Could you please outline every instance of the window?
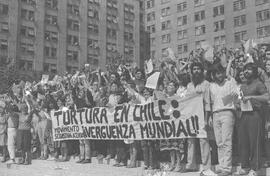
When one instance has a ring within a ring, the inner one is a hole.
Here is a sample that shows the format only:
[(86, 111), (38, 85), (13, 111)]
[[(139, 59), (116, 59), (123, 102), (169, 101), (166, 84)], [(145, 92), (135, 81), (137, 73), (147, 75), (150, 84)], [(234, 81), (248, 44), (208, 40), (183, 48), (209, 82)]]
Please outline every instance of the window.
[(95, 19), (97, 19), (98, 21), (99, 17), (99, 12), (95, 9), (88, 9), (88, 17)]
[(117, 16), (109, 14), (107, 14), (107, 22), (114, 23), (116, 23), (114, 24), (118, 23), (118, 20)]
[(58, 0), (46, 0), (45, 2), (45, 6), (48, 8), (55, 9), (57, 10), (58, 2)]
[(45, 40), (50, 41), (57, 42), (58, 40), (58, 32), (46, 31), (45, 32), (44, 36)]
[(131, 46), (124, 46), (124, 54), (127, 56), (134, 56), (134, 48)]
[(88, 39), (87, 44), (88, 47), (94, 49), (98, 48), (98, 40), (90, 39)]
[(134, 15), (134, 6), (133, 5), (125, 4), (124, 5), (124, 13), (127, 14)]
[(7, 4), (0, 4), (0, 15), (5, 15), (3, 16), (8, 15), (9, 7)]
[(226, 39), (225, 35), (223, 35), (221, 36), (215, 37), (214, 40), (214, 46), (217, 47), (224, 47), (226, 43)]
[(264, 10), (256, 12), (256, 16), (257, 22), (269, 20), (270, 18), (270, 10), (269, 9), (265, 9), (267, 10)]
[(215, 32), (219, 31), (224, 30), (225, 26), (224, 23), (226, 22), (223, 20), (215, 22), (214, 23), (214, 32)]
[(196, 27), (195, 28), (195, 35), (198, 36), (202, 35), (206, 33), (206, 30), (205, 25), (200, 26)]
[(196, 12), (194, 16), (194, 18), (195, 22), (200, 21), (205, 19), (205, 11), (204, 10), (202, 11)]
[(162, 22), (161, 29), (162, 30), (167, 30), (171, 28), (171, 24), (170, 20), (166, 20), (168, 21)]
[(154, 11), (147, 14), (147, 21), (151, 21), (155, 20), (155, 12)]
[(257, 28), (257, 34), (258, 38), (262, 38), (270, 36), (270, 24), (269, 26), (265, 26), (263, 27)]
[(242, 41), (242, 40), (246, 40), (247, 38), (247, 31), (239, 31), (241, 32), (236, 32), (234, 35), (235, 42), (238, 43)]
[(124, 32), (124, 40), (127, 41), (132, 41), (133, 42), (134, 41), (133, 34), (134, 33), (128, 32)]
[(88, 32), (91, 34), (98, 34), (99, 32), (99, 30), (98, 25), (92, 24), (88, 24)]
[(27, 37), (31, 37), (31, 38), (35, 37), (35, 29), (31, 27), (23, 26), (21, 26), (21, 30), (20, 31), (21, 35)]
[(124, 23), (125, 27), (128, 27), (133, 28), (134, 26), (134, 20), (126, 19), (124, 19)]
[(170, 7), (166, 7), (166, 8), (161, 9), (161, 16), (164, 17), (170, 15)]
[(246, 24), (246, 15), (242, 15), (240, 16), (234, 17), (234, 25), (235, 27), (242, 26)]
[(93, 4), (94, 3), (98, 5), (99, 5), (99, 1), (101, 0), (88, 0), (88, 3)]
[(147, 0), (146, 5), (147, 9), (154, 7), (155, 3), (155, 0)]
[(205, 0), (194, 0), (194, 5), (195, 7), (200, 6), (205, 4)]
[(117, 46), (116, 43), (113, 43), (107, 42), (107, 51), (114, 52), (118, 51), (117, 50)]
[(107, 36), (111, 38), (116, 39), (117, 37), (117, 31), (116, 30), (111, 28), (107, 28)]
[(79, 31), (79, 21), (68, 19), (67, 22), (67, 27), (72, 30), (77, 31)]
[(8, 33), (9, 31), (9, 27), (8, 22), (1, 22), (0, 25), (0, 32)]
[(219, 6), (215, 7), (213, 9), (213, 15), (214, 17), (222, 15), (224, 15), (224, 5)]
[(34, 50), (34, 44), (26, 43), (21, 42), (20, 45), (20, 50), (22, 54), (25, 54), (34, 56), (34, 52), (35, 48)]
[(161, 0), (161, 4), (167, 3), (171, 1), (169, 0)]
[(33, 62), (31, 61), (19, 60), (18, 63), (19, 70), (24, 70), (31, 71), (33, 68)]
[(156, 41), (154, 37), (150, 39), (150, 44), (151, 46), (155, 46), (155, 41)]
[(206, 40), (202, 40), (200, 41), (196, 41), (195, 44), (195, 49), (199, 49), (203, 46), (202, 45), (205, 41)]
[(170, 34), (164, 34), (166, 35), (162, 35), (162, 43), (170, 43), (171, 39), (171, 38)]
[(268, 0), (255, 0), (255, 5), (261, 5), (267, 3), (269, 3), (270, 1)]
[(26, 10), (27, 9), (22, 9), (21, 11), (21, 15), (22, 19), (29, 20), (30, 21), (34, 21), (35, 19), (34, 15), (34, 11)]
[(187, 23), (187, 16), (185, 15), (186, 16), (178, 17), (177, 20), (177, 25), (180, 26), (188, 24)]
[(107, 0), (107, 8), (116, 9), (117, 11), (117, 0)]
[(56, 64), (44, 63), (43, 66), (43, 70), (44, 72), (48, 72), (56, 74), (57, 72), (57, 68)]
[(4, 39), (0, 39), (0, 49), (3, 50), (7, 50), (8, 48), (8, 41)]
[(34, 0), (21, 0), (22, 2), (23, 3), (24, 3), (34, 6), (36, 5), (36, 1)]
[(147, 31), (149, 31), (151, 33), (155, 33), (156, 29), (155, 31), (155, 25), (150, 25), (152, 26), (147, 26)]
[(69, 13), (74, 15), (79, 16), (79, 12), (80, 14), (79, 10), (79, 6), (78, 6), (74, 4), (68, 4), (67, 9)]
[(178, 40), (185, 39), (187, 38), (187, 30), (180, 30), (182, 31), (178, 31), (177, 36)]
[(77, 62), (78, 60), (78, 51), (75, 51), (67, 50), (67, 59), (68, 61)]
[(57, 25), (57, 16), (47, 15), (46, 13), (45, 18), (45, 23), (51, 25)]
[(245, 5), (245, 0), (236, 0), (238, 1), (234, 1), (233, 6), (234, 11), (239, 11), (243, 9), (245, 9), (246, 3)]
[(188, 51), (188, 46), (185, 42), (185, 44), (178, 45), (177, 50), (178, 48), (178, 54), (181, 54), (189, 52)]
[(79, 46), (79, 40), (78, 36), (72, 35), (67, 35), (67, 42), (69, 45), (78, 46)]
[(177, 5), (177, 12), (182, 12), (186, 10), (187, 8), (187, 2), (183, 2), (178, 4)]
[(54, 58), (55, 59), (57, 55), (57, 49), (53, 47), (51, 47), (45, 46), (44, 51), (45, 58), (46, 57)]

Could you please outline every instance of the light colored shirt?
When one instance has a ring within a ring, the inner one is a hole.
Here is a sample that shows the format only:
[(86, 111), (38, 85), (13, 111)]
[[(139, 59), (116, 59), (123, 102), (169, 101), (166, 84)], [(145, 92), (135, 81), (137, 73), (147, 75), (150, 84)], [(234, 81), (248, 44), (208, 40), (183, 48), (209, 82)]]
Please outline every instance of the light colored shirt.
[(231, 101), (225, 104), (223, 100), (225, 100), (224, 97), (232, 97), (230, 98), (236, 97), (236, 98), (238, 97), (234, 95), (238, 95), (238, 88), (236, 81), (232, 78), (225, 80), (225, 82), (223, 85), (219, 85), (216, 83), (211, 83), (210, 86), (210, 95), (212, 106), (212, 111), (215, 112), (217, 111), (229, 109), (234, 110), (235, 108), (233, 101), (233, 99), (231, 99)]
[(108, 104), (112, 106), (116, 106), (118, 103), (121, 97), (121, 96), (113, 94), (111, 94), (110, 96), (109, 94), (109, 99)]
[(190, 82), (187, 86), (187, 95), (194, 94), (202, 94), (203, 96), (204, 110), (207, 111), (211, 111), (210, 104), (210, 95), (209, 91), (210, 83), (206, 80), (205, 80), (200, 84), (199, 84), (195, 87), (193, 83), (194, 82)]

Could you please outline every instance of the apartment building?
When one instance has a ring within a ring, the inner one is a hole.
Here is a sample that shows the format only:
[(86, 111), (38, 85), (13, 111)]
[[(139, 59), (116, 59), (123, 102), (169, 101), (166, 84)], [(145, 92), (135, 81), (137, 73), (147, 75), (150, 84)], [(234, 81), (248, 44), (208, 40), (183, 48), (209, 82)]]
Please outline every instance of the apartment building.
[(148, 57), (146, 47), (140, 44), (148, 45), (146, 42), (141, 41), (146, 32), (144, 30), (144, 20), (143, 1), (137, 0), (40, 0), (0, 0), (0, 56), (2, 59), (9, 58), (15, 58), (19, 69), (26, 72), (33, 70), (52, 74), (59, 73), (61, 74), (67, 71), (72, 72), (80, 68), (87, 63), (95, 67), (105, 68), (106, 64), (110, 62), (117, 57), (122, 56), (127, 62), (142, 65), (144, 57)]
[(151, 58), (161, 58), (165, 50), (170, 46), (179, 58), (187, 58), (190, 52), (196, 48), (200, 48), (202, 44), (207, 43), (218, 48), (223, 47), (239, 47), (242, 40), (246, 40), (250, 38), (255, 39), (268, 39), (270, 36), (270, 0), (146, 0), (145, 6), (146, 12), (146, 30), (150, 32)]

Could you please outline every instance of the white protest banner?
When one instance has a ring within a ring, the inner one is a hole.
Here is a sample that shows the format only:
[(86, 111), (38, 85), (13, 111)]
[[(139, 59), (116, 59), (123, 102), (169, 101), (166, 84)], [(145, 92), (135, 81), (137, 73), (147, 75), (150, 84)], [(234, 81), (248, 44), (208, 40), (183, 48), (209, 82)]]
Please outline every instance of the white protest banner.
[(179, 98), (178, 96), (167, 99), (162, 99), (146, 104), (129, 104), (119, 105), (110, 110), (110, 109), (103, 107), (96, 107), (88, 109), (84, 108), (75, 110), (57, 111), (51, 113), (53, 129), (53, 137), (54, 141), (81, 139), (98, 139), (119, 140), (123, 139), (138, 140), (173, 139), (186, 138), (206, 138), (206, 132), (204, 129), (205, 125), (204, 121), (203, 100), (201, 95), (188, 96), (190, 97)]
[(152, 74), (152, 75), (148, 77), (146, 82), (145, 87), (153, 89), (156, 89), (160, 73), (161, 72), (156, 72)]

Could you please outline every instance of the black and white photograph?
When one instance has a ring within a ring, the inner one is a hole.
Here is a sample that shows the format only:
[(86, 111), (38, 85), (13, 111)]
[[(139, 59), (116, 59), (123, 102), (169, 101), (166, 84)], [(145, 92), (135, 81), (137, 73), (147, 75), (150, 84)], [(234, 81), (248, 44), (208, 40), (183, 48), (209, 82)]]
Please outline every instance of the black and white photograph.
[(0, 176), (270, 176), (270, 0), (0, 0)]

